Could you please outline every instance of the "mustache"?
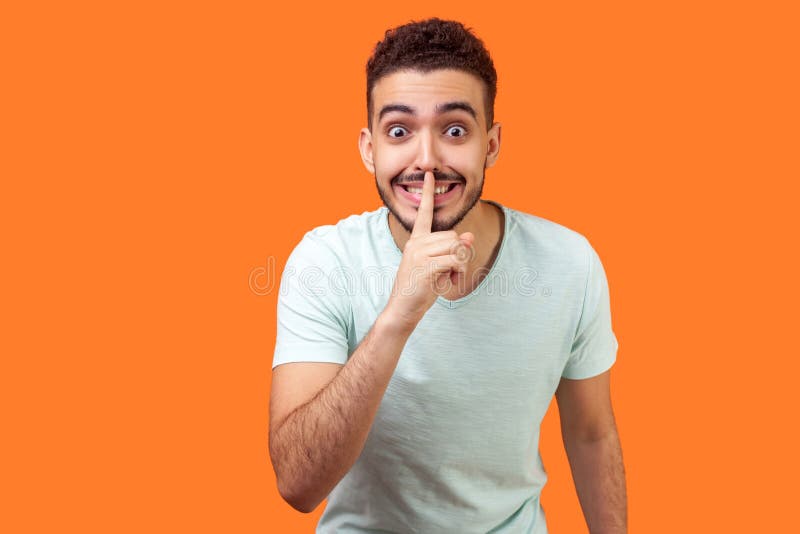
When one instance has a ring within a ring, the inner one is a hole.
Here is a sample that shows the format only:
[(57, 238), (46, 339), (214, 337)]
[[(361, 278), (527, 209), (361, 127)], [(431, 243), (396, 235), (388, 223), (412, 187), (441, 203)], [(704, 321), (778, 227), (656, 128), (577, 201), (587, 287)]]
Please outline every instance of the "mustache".
[[(399, 185), (407, 183), (423, 182), (425, 173), (424, 171), (407, 174), (399, 174), (392, 180), (395, 184)], [(450, 173), (437, 171), (433, 171), (434, 176), (436, 181), (450, 181), (464, 183), (466, 182), (465, 178), (461, 175), (454, 172)]]

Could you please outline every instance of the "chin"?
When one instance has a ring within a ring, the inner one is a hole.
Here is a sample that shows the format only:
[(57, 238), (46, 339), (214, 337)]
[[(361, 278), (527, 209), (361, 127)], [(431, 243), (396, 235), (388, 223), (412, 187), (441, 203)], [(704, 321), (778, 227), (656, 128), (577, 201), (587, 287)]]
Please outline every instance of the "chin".
[[(474, 206), (478, 199), (477, 199), (468, 206), (450, 207), (446, 210), (448, 214), (442, 213), (442, 209), (438, 208), (434, 208), (433, 218), (431, 232), (451, 231), (462, 221)], [(387, 203), (384, 198), (384, 204), (407, 232), (411, 233), (416, 219), (416, 210), (403, 210), (403, 214), (398, 211), (396, 203)]]

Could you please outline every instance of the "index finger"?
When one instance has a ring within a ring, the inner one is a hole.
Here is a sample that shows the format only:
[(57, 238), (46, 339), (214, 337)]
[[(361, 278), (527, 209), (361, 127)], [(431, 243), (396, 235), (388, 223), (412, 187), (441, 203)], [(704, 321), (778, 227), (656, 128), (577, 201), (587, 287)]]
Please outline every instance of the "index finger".
[(435, 179), (432, 171), (427, 171), (424, 176), (423, 189), (422, 187), (421, 200), (418, 209), (416, 219), (412, 231), (411, 236), (416, 236), (431, 233), (433, 216), (434, 196)]

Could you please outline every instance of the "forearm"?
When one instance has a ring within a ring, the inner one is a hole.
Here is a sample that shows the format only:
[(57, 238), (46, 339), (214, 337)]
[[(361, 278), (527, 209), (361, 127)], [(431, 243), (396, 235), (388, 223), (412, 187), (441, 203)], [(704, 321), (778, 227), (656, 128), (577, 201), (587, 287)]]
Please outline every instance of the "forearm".
[(601, 439), (586, 441), (564, 436), (564, 442), (580, 503), (591, 534), (623, 534), (627, 532), (627, 500), (625, 474), (620, 443), (618, 433), (614, 430)]
[(270, 451), (276, 471), (279, 488), (285, 499), (300, 511), (310, 512), (323, 500), (350, 469), (360, 454), (380, 403), (399, 359), (400, 354), (411, 331), (405, 328), (398, 328), (386, 314), (382, 314), (334, 379), (310, 401), (293, 411), (274, 432), (270, 440)]

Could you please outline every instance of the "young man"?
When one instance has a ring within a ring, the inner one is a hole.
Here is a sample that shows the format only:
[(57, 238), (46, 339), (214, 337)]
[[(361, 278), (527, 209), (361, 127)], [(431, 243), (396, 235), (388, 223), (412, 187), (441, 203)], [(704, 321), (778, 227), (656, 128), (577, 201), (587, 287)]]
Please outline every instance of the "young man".
[(540, 493), (547, 478), (538, 451), (539, 425), (554, 394), (559, 405), (563, 438), (583, 512), (591, 533), (626, 532), (626, 499), (624, 470), (610, 398), (609, 375), (618, 347), (611, 325), (607, 281), (598, 255), (583, 236), (556, 223), (481, 199), (485, 171), (499, 156), (501, 125), (492, 119), (497, 74), (481, 41), (457, 22), (433, 19), (390, 30), (367, 64), (368, 127), (360, 131), (359, 148), (385, 206), (309, 231), (292, 253), (282, 276), (270, 408), (270, 452), (281, 496), (298, 511), (309, 512), (329, 498), (316, 532), (547, 533)]

